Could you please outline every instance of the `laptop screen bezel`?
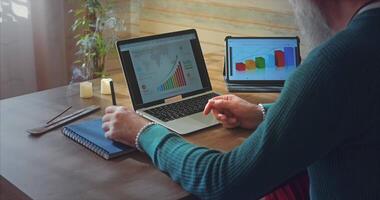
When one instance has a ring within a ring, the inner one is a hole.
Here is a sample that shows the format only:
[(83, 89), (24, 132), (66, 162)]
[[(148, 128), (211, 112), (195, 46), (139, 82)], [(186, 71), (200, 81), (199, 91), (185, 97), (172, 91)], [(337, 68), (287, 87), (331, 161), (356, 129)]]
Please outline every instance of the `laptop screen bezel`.
[(243, 39), (250, 39), (254, 40), (261, 39), (259, 40), (266, 39), (273, 40), (280, 39), (278, 40), (287, 39), (292, 39), (296, 40), (297, 44), (296, 51), (296, 68), (298, 67), (301, 62), (300, 49), (300, 40), (298, 36), (290, 37), (237, 37), (227, 36), (225, 39), (226, 47), (225, 51), (226, 55), (225, 60), (225, 74), (226, 82), (228, 83), (245, 84), (261, 86), (283, 86), (285, 80), (231, 80), (229, 76), (230, 68), (232, 67), (230, 61), (228, 54), (229, 53), (228, 48), (229, 46), (228, 41), (232, 39), (236, 40)]
[(129, 54), (125, 55), (130, 57), (124, 58), (123, 52), (121, 51), (121, 47), (127, 44), (131, 44), (148, 41), (164, 38), (168, 38), (178, 36), (190, 34), (195, 34), (195, 41), (192, 45), (195, 61), (196, 61), (202, 84), (202, 89), (197, 90), (190, 92), (181, 94), (182, 98), (185, 98), (194, 95), (203, 93), (212, 90), (211, 84), (204, 59), (199, 40), (195, 29), (186, 30), (180, 31), (161, 34), (130, 39), (117, 41), (116, 45), (124, 75), (127, 83), (129, 92), (134, 110), (145, 108), (165, 103), (165, 99), (171, 98), (173, 96), (150, 102), (146, 103), (143, 103), (135, 72), (134, 71), (133, 64)]

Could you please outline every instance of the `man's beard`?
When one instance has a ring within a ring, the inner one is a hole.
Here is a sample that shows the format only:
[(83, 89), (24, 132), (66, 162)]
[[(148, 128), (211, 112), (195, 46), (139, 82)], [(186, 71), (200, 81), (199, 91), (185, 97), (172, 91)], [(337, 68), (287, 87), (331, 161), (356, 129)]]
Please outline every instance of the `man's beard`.
[(302, 41), (306, 46), (305, 52), (308, 52), (318, 46), (323, 42), (329, 39), (333, 34), (333, 32), (326, 22), (326, 20), (321, 13), (318, 7), (309, 0), (289, 0), (293, 8), (295, 15), (296, 22), (300, 30)]

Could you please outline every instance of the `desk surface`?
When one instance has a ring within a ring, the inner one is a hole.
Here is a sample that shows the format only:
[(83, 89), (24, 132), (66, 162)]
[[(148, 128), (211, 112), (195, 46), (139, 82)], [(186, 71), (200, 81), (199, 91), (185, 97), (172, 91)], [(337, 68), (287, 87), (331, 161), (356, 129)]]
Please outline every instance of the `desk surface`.
[[(103, 109), (81, 120), (85, 120), (102, 116), (105, 107), (111, 104), (111, 99), (109, 95), (99, 95), (99, 80), (94, 80), (94, 97), (90, 99), (79, 99), (79, 85), (75, 84), (8, 99), (0, 100), (0, 128), (1, 132), (0, 143), (0, 169), (1, 175), (30, 197), (34, 199), (102, 199), (144, 199), (178, 199), (190, 195), (168, 177), (153, 167), (148, 157), (142, 153), (136, 152), (111, 160), (107, 161), (67, 138), (57, 129), (37, 138), (29, 136), (24, 130), (39, 126), (69, 106), (73, 106), (71, 112), (92, 104), (100, 105)], [(241, 143), (250, 133), (250, 131), (241, 129), (227, 130), (220, 126), (207, 129), (183, 137), (189, 141), (200, 145), (225, 151), (230, 150)], [(221, 73), (222, 62), (213, 62), (209, 58), (208, 69), (214, 90), (223, 94), (226, 90)], [(116, 73), (113, 77), (116, 89), (118, 104), (130, 107), (129, 94), (121, 73)], [(273, 102), (278, 94), (247, 94), (237, 94), (252, 102)]]

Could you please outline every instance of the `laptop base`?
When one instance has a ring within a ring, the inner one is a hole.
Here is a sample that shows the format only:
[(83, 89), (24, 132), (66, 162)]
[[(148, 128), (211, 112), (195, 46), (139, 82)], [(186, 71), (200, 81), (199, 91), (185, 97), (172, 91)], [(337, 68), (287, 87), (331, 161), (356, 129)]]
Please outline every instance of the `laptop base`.
[(227, 88), (229, 92), (255, 92), (266, 93), (266, 92), (270, 93), (274, 92), (276, 93), (281, 92), (281, 91), (283, 87), (279, 86), (259, 86), (243, 84), (238, 84), (226, 83)]
[(166, 122), (162, 122), (162, 121), (144, 112), (139, 112), (137, 113), (149, 120), (154, 121), (163, 126), (181, 135), (187, 134), (203, 129), (213, 126), (218, 125), (219, 123), (212, 114), (209, 114), (205, 116), (202, 112), (197, 113), (181, 118)]

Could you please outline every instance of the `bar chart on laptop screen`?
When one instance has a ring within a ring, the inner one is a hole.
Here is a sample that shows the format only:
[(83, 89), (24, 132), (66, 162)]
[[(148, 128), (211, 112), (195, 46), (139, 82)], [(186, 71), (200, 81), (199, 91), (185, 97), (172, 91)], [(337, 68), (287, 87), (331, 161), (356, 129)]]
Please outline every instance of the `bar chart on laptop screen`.
[(289, 75), (295, 69), (297, 64), (296, 59), (296, 43), (278, 42), (262, 42), (260, 41), (255, 43), (253, 42), (249, 43), (235, 44), (231, 49), (232, 67), (230, 73), (230, 77), (235, 80), (285, 80)]
[(132, 60), (134, 67), (143, 102), (149, 102), (184, 93), (193, 91), (202, 88), (202, 85), (190, 42), (188, 41), (178, 41), (166, 44), (154, 45), (131, 52)]
[(160, 84), (157, 88), (158, 91), (167, 91), (176, 88), (178, 88), (186, 86), (186, 81), (184, 73), (181, 62), (177, 62), (172, 74), (170, 76), (164, 83)]

